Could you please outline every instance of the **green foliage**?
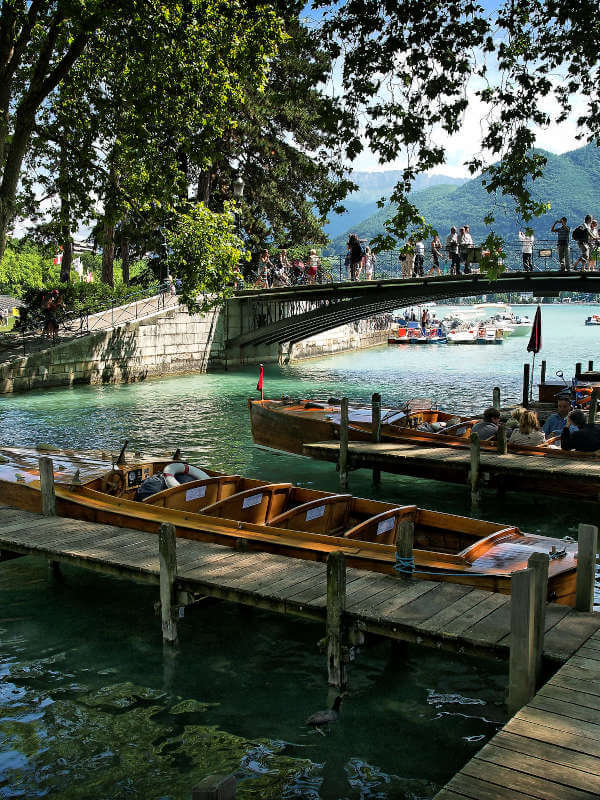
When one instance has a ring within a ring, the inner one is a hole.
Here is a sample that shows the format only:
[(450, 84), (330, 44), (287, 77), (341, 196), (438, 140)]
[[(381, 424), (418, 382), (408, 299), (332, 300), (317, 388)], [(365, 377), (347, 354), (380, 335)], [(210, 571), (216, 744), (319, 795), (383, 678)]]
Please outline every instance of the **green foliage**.
[(233, 294), (233, 286), (242, 276), (239, 269), (240, 260), (248, 260), (243, 241), (235, 234), (234, 203), (226, 203), (224, 213), (214, 213), (201, 202), (186, 213), (179, 215), (172, 230), (167, 233), (167, 240), (170, 250), (167, 262), (171, 275), (182, 280), (182, 298), (191, 313), (205, 311), (221, 303)]
[(487, 273), (487, 277), (494, 281), (505, 269), (506, 253), (504, 239), (500, 236), (496, 235), (492, 230), (481, 244), (482, 250), (482, 255), (479, 262), (481, 271)]
[(16, 243), (7, 247), (0, 262), (0, 293), (11, 295), (18, 298), (22, 297), (27, 287), (42, 287), (43, 282), (52, 268), (52, 259), (36, 248), (28, 245), (20, 246)]

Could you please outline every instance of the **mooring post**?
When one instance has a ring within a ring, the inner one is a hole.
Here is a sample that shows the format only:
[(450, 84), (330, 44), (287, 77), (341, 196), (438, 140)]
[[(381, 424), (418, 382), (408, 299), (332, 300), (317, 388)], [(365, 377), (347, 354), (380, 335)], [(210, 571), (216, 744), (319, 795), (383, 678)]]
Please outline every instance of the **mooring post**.
[(522, 571), (513, 572), (511, 576), (511, 639), (509, 669), (508, 711), (511, 717), (527, 704), (535, 693), (534, 627), (535, 603), (535, 574), (533, 570), (527, 569)]
[(340, 432), (339, 437), (340, 441), (338, 466), (339, 470), (339, 478), (340, 488), (345, 491), (348, 487), (348, 446), (349, 434), (348, 427), (349, 423), (348, 410), (348, 399), (345, 397), (341, 399), (340, 410), (341, 417), (340, 424)]
[(588, 414), (588, 424), (594, 424), (596, 419), (597, 412), (598, 400), (599, 391), (597, 387), (593, 389), (590, 398), (590, 406)]
[(209, 775), (192, 789), (192, 800), (235, 800), (237, 785), (235, 776), (231, 775)]
[(582, 365), (580, 361), (575, 364), (575, 377), (578, 378), (581, 376), (582, 369)]
[(523, 384), (522, 401), (522, 405), (524, 408), (528, 408), (529, 402), (529, 396), (530, 374), (530, 367), (529, 363), (525, 363), (523, 367)]
[(396, 545), (396, 570), (402, 578), (411, 578), (414, 572), (414, 558), (413, 554), (414, 540), (414, 519), (407, 518), (401, 520), (399, 524)]
[(593, 371), (593, 364), (594, 364), (593, 360), (589, 360), (588, 363), (588, 371)]
[(56, 516), (56, 501), (54, 481), (54, 471), (53, 462), (50, 457), (40, 457), (39, 462), (40, 482), (42, 506), (42, 514), (45, 516)]
[(537, 552), (531, 555), (528, 560), (528, 568), (534, 572), (534, 630), (533, 634), (534, 660), (536, 688), (540, 681), (542, 668), (545, 626), (545, 618), (548, 590), (549, 557), (547, 553)]
[(576, 583), (576, 597), (575, 608), (579, 611), (591, 612), (593, 610), (595, 575), (596, 559), (598, 540), (598, 528), (592, 525), (580, 524), (578, 530), (578, 549)]
[(507, 441), (506, 428), (503, 422), (498, 426), (497, 437), (497, 450), (498, 454), (507, 454)]
[(492, 404), (495, 409), (500, 410), (501, 398), (500, 387), (493, 387), (493, 397)]
[(327, 558), (327, 643), (328, 685), (340, 688), (346, 687), (346, 668), (343, 653), (344, 619), (346, 600), (346, 574), (345, 555), (340, 551), (331, 551)]
[(470, 475), (469, 475), (471, 491), (471, 502), (473, 506), (478, 505), (480, 497), (479, 486), (480, 460), (480, 439), (478, 433), (472, 432), (470, 436)]
[[(372, 398), (372, 443), (379, 443), (381, 439), (381, 397), (380, 393), (373, 393)], [(381, 479), (381, 472), (379, 468), (374, 468), (372, 474), (372, 479), (374, 484), (379, 484)]]
[(177, 575), (176, 542), (176, 536), (175, 527), (169, 523), (162, 523), (159, 529), (160, 592), (161, 612), (163, 641), (173, 644), (177, 642), (177, 635), (175, 586)]

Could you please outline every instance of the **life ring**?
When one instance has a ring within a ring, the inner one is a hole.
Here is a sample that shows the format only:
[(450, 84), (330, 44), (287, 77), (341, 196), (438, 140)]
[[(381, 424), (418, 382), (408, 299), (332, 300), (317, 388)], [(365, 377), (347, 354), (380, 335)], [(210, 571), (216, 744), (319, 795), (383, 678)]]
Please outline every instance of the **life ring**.
[(208, 474), (198, 468), (183, 462), (174, 462), (164, 467), (162, 474), (168, 489), (180, 485), (175, 476), (179, 474), (189, 474), (196, 480), (201, 480), (210, 477)]

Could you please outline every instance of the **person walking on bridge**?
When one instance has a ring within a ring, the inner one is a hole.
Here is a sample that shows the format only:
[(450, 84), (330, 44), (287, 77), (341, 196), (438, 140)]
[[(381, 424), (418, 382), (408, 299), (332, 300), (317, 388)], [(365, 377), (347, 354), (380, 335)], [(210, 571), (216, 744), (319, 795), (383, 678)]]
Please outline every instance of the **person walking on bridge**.
[(459, 250), (457, 230), (456, 227), (452, 226), (449, 234), (446, 238), (446, 249), (451, 261), (451, 274), (456, 275), (460, 275), (460, 265)]

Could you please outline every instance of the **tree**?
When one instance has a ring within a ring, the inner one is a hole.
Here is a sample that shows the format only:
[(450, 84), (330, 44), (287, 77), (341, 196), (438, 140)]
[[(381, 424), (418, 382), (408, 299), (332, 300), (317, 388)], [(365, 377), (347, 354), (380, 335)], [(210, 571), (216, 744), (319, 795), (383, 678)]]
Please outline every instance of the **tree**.
[[(414, 0), (392, 0), (384, 4), (315, 1), (315, 7), (325, 7), (325, 26), (331, 55), (341, 62), (345, 109), (363, 115), (364, 127), (347, 143), (346, 152), (351, 159), (362, 149), (361, 132), (383, 164), (406, 153), (407, 167), (391, 199), (399, 208), (388, 224), (389, 237), (380, 237), (380, 245), (390, 245), (418, 220), (418, 212), (407, 198), (414, 176), (444, 162), (445, 147), (437, 142), (461, 129), (462, 116), (471, 101), (483, 101), (489, 109), (483, 128), (480, 155), (475, 155), (467, 165), (473, 174), (485, 169), (484, 182), (492, 200), (496, 193), (512, 197), (516, 211), (526, 222), (547, 209), (544, 199), (536, 196), (535, 181), (542, 173), (546, 158), (535, 150), (535, 127), (565, 120), (573, 112), (575, 95), (580, 92), (587, 101), (587, 110), (576, 119), (582, 136), (600, 142), (600, 107), (597, 56), (599, 25), (596, 5), (588, 0), (574, 4), (565, 0), (508, 0), (492, 14), (472, 0), (422, 3)], [(554, 101), (557, 110), (547, 110)]]
[(171, 274), (181, 279), (183, 285), (182, 298), (191, 313), (205, 311), (222, 302), (233, 293), (233, 286), (242, 276), (239, 270), (240, 261), (244, 255), (244, 242), (235, 234), (234, 204), (226, 203), (224, 213), (214, 213), (200, 202), (187, 212), (179, 216), (173, 229), (166, 234), (170, 252), (167, 263)]

